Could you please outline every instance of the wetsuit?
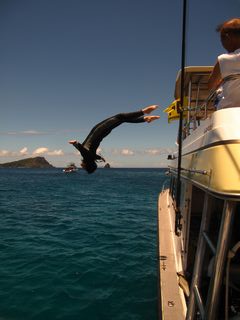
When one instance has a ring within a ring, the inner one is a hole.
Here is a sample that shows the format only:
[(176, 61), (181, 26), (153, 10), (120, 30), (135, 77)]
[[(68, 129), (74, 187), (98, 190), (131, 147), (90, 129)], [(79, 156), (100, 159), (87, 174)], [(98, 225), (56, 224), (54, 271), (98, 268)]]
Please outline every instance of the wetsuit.
[(79, 150), (82, 156), (85, 160), (96, 161), (96, 160), (105, 161), (102, 157), (96, 154), (96, 151), (99, 146), (101, 142), (113, 129), (117, 127), (123, 123), (139, 123), (145, 121), (143, 116), (144, 114), (142, 110), (134, 112), (128, 113), (121, 113), (106, 119), (94, 126), (87, 137), (81, 145), (79, 142), (73, 144), (75, 148)]

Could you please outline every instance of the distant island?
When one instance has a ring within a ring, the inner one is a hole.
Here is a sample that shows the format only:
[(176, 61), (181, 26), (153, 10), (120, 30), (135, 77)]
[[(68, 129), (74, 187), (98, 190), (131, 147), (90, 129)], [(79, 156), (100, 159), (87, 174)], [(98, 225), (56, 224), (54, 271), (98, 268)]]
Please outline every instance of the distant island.
[(106, 163), (104, 167), (105, 168), (111, 168), (109, 163)]
[(28, 158), (16, 161), (0, 164), (0, 168), (55, 168), (43, 157), (35, 157), (33, 158)]

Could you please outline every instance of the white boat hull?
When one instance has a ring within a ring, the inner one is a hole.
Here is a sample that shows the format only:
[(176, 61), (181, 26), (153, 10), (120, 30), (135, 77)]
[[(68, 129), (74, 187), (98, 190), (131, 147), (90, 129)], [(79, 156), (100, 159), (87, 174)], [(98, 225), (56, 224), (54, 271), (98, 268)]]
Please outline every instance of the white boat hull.
[[(236, 196), (240, 196), (240, 127), (239, 123), (240, 115), (240, 108), (230, 108), (228, 109), (223, 109), (213, 113), (210, 117), (203, 121), (199, 127), (195, 130), (183, 141), (182, 158), (182, 176), (187, 179), (191, 180), (202, 187), (214, 192), (226, 195)], [(177, 153), (175, 153), (175, 159), (170, 166), (177, 169)]]

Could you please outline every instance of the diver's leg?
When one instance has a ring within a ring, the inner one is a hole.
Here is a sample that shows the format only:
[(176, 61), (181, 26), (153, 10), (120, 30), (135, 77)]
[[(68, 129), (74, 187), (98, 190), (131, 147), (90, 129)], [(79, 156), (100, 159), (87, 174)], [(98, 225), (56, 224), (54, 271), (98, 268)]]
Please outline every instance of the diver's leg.
[(150, 122), (154, 120), (159, 118), (159, 116), (147, 116), (147, 118), (144, 117), (144, 114), (147, 114), (151, 112), (157, 108), (156, 104), (145, 108), (141, 110), (135, 112), (125, 113), (120, 113), (112, 117), (106, 119), (94, 126), (83, 143), (82, 143), (85, 148), (90, 149), (97, 149), (97, 148), (102, 140), (104, 138), (115, 128), (122, 124), (123, 123), (133, 123)]
[(149, 106), (148, 106), (142, 109), (142, 110), (144, 114), (148, 114), (157, 109), (158, 107), (158, 105), (151, 105)]
[(160, 118), (160, 116), (144, 116), (144, 121), (149, 123), (155, 120)]
[[(145, 114), (148, 114), (155, 110), (159, 106), (155, 105), (151, 105), (151, 106), (146, 107), (141, 110), (135, 112), (125, 113), (120, 113), (106, 119), (99, 123), (93, 127), (89, 134), (89, 136), (96, 132), (97, 131), (102, 131), (106, 130), (107, 132), (111, 132), (112, 130), (113, 129), (125, 122), (142, 122), (146, 121), (141, 117)], [(87, 136), (86, 141), (88, 138)]]
[(147, 121), (145, 122), (150, 122), (154, 120), (159, 118), (159, 116), (150, 116), (144, 117), (143, 118), (144, 114), (148, 114), (157, 109), (159, 107), (156, 105), (150, 105), (136, 112), (127, 113), (123, 113), (116, 115), (121, 118), (122, 122), (137, 123)]

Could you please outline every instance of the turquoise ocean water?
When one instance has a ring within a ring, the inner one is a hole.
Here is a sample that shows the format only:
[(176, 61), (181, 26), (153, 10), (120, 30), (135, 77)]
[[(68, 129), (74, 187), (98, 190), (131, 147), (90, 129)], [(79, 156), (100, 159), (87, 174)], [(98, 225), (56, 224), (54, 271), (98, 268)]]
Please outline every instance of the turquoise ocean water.
[(165, 170), (159, 169), (98, 169), (95, 174), (88, 175), (81, 171), (74, 174), (64, 174), (61, 169), (0, 169), (0, 320), (27, 320), (31, 319), (48, 320), (60, 319), (73, 320), (148, 320), (157, 320), (157, 197), (166, 181)]

